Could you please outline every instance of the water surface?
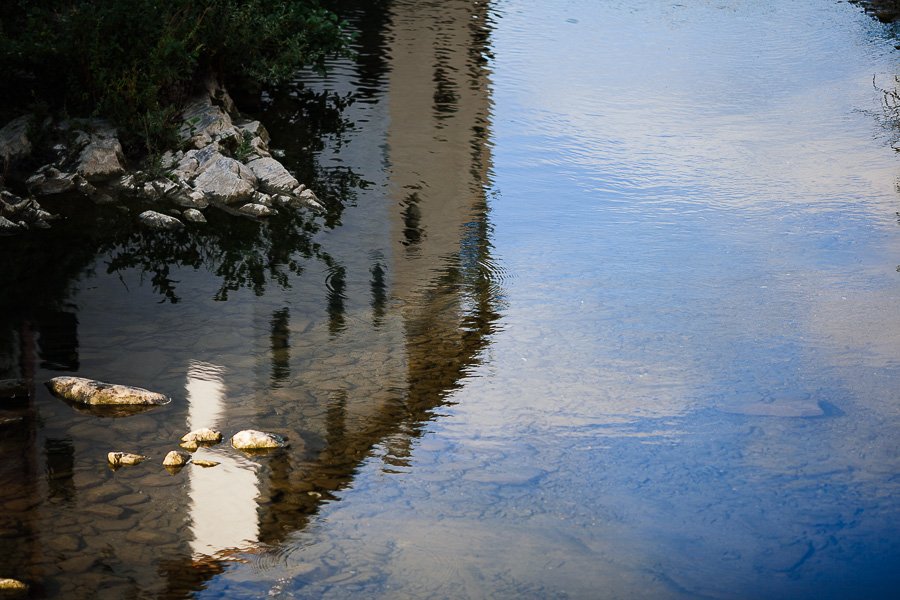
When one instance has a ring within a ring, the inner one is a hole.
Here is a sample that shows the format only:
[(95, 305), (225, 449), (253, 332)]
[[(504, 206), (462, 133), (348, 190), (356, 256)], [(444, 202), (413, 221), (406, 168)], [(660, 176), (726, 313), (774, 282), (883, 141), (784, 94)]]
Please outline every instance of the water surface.
[[(255, 107), (288, 165), (328, 203), (327, 215), (283, 215), (266, 225), (222, 217), (206, 231), (152, 235), (132, 228), (133, 215), (113, 210), (71, 209), (71, 231), (1, 240), (4, 268), (14, 282), (0, 294), (2, 374), (33, 378), (32, 401), (14, 409), (24, 424), (0, 430), (0, 483), (0, 574), (27, 580), (46, 597), (272, 598), (791, 598), (888, 597), (900, 581), (900, 404), (895, 396), (900, 375), (900, 240), (894, 131), (884, 122), (878, 85), (892, 84), (896, 57), (892, 32), (851, 5), (835, 2), (498, 2), (393, 0), (341, 4), (357, 34), (355, 58), (337, 60), (326, 78), (304, 73), (287, 89), (269, 91)], [(66, 373), (150, 387), (174, 397), (168, 407), (117, 417), (78, 410), (50, 396), (41, 382)], [(159, 464), (183, 433), (200, 426), (273, 431), (289, 439), (287, 451), (248, 457), (223, 444), (197, 452), (222, 464), (167, 473)], [(109, 450), (137, 451), (154, 458), (138, 467), (110, 471), (104, 458)]]

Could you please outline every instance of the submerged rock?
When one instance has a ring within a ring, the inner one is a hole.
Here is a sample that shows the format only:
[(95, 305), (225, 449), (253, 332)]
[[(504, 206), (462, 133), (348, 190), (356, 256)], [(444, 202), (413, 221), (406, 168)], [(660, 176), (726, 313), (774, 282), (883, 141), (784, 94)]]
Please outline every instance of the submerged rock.
[(284, 440), (281, 437), (274, 434), (253, 430), (244, 430), (237, 433), (233, 436), (231, 441), (234, 448), (244, 450), (278, 448), (285, 446)]
[(728, 413), (752, 416), (762, 416), (795, 418), (824, 416), (825, 412), (820, 403), (814, 400), (802, 398), (780, 398), (770, 401), (752, 401), (724, 407), (720, 410)]
[(120, 452), (109, 452), (107, 457), (108, 459), (108, 463), (112, 466), (130, 466), (139, 464), (148, 458), (148, 457), (136, 454)]
[(28, 389), (25, 380), (19, 379), (7, 379), (5, 380), (0, 380), (0, 399), (6, 399), (27, 398), (28, 394)]
[(167, 404), (170, 400), (167, 396), (141, 388), (116, 384), (110, 384), (84, 378), (68, 376), (55, 377), (46, 383), (53, 395), (78, 403), (92, 405), (160, 405)]
[(190, 461), (190, 456), (186, 453), (173, 450), (166, 455), (163, 461), (163, 465), (167, 467), (182, 467)]
[(192, 462), (194, 464), (206, 468), (212, 467), (216, 466), (220, 464), (219, 462), (210, 460), (202, 459), (193, 459)]
[(219, 443), (222, 439), (222, 433), (219, 431), (207, 428), (202, 428), (190, 432), (181, 438), (182, 442), (214, 443)]
[(156, 230), (169, 230), (169, 231), (182, 229), (184, 225), (179, 219), (150, 210), (142, 212), (138, 217), (140, 223), (148, 228)]

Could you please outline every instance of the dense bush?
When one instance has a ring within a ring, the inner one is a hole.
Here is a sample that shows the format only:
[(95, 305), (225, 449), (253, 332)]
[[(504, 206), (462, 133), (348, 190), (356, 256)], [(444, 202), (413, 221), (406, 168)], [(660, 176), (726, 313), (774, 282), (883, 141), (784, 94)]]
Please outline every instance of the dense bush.
[(5, 0), (0, 3), (0, 64), (4, 65), (0, 110), (5, 118), (33, 104), (75, 115), (98, 114), (112, 119), (121, 129), (132, 152), (155, 152), (171, 143), (179, 106), (201, 79), (212, 73), (228, 85), (279, 83), (305, 64), (321, 68), (327, 55), (344, 50), (346, 42), (338, 17), (312, 0)]

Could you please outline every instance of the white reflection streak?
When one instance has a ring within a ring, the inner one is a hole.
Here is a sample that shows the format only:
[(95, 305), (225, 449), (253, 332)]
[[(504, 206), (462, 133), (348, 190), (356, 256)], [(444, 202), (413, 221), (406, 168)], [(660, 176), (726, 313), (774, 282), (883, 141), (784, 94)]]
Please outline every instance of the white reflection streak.
[[(191, 527), (193, 535), (191, 547), (193, 554), (211, 556), (228, 549), (245, 547), (255, 542), (258, 536), (256, 497), (258, 493), (255, 466), (252, 462), (220, 451), (199, 449), (195, 456), (218, 461), (220, 465), (210, 468), (188, 466)], [(215, 365), (197, 361), (190, 361), (185, 388), (189, 407), (187, 422), (189, 430), (205, 427), (218, 428), (224, 414), (226, 388), (223, 378), (225, 368)]]

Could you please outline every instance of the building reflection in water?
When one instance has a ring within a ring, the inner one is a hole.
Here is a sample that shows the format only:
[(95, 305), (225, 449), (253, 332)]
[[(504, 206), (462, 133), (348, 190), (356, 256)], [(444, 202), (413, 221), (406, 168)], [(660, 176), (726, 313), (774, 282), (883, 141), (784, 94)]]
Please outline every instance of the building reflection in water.
[[(190, 468), (188, 474), (191, 532), (193, 536), (190, 545), (193, 555), (214, 556), (222, 551), (244, 548), (255, 543), (258, 537), (256, 506), (258, 484), (255, 463), (235, 453), (201, 448), (193, 455), (197, 458), (206, 458), (220, 463), (216, 468)], [(185, 387), (188, 406), (187, 429), (191, 431), (204, 427), (221, 428), (226, 410), (225, 400), (227, 390), (224, 379), (226, 371), (223, 367), (193, 360), (189, 365)]]

